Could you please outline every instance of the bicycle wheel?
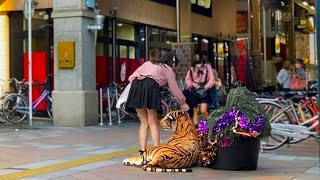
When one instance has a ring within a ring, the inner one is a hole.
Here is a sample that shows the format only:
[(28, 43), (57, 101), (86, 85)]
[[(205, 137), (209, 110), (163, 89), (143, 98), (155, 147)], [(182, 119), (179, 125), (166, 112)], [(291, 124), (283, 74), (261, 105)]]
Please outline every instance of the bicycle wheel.
[(50, 95), (48, 95), (46, 101), (47, 113), (50, 119), (52, 119), (52, 99)]
[[(308, 107), (307, 105), (304, 101), (300, 101), (299, 103), (301, 108), (301, 110), (303, 114), (302, 116), (301, 111), (297, 110), (298, 119), (299, 123), (296, 122), (295, 124), (299, 124), (303, 122), (305, 120), (311, 119), (313, 117), (317, 115), (314, 111), (315, 110), (311, 109), (313, 107)], [(289, 138), (288, 144), (295, 144), (303, 141), (307, 139), (308, 138), (304, 139), (294, 138)], [(304, 116), (305, 119), (303, 120), (303, 115)]]
[(0, 100), (0, 123), (5, 123), (6, 121), (6, 120), (3, 116), (2, 108), (3, 100), (5, 99), (6, 95), (1, 95)]
[(28, 113), (28, 106), (26, 101), (24, 97), (20, 95), (16, 94), (13, 94), (9, 95), (4, 99), (2, 107), (2, 112), (5, 119), (10, 122), (14, 123), (18, 123), (22, 121), (28, 116), (27, 111)]
[[(260, 103), (264, 108), (267, 114), (271, 117), (270, 122), (274, 123), (291, 124), (291, 120), (289, 114), (288, 116), (287, 112), (282, 112), (283, 108), (279, 105), (275, 103), (264, 102), (260, 102)], [(271, 131), (271, 135), (262, 140), (261, 141), (261, 148), (264, 150), (273, 150), (279, 148), (288, 142), (289, 138), (289, 137), (274, 134), (273, 135)]]

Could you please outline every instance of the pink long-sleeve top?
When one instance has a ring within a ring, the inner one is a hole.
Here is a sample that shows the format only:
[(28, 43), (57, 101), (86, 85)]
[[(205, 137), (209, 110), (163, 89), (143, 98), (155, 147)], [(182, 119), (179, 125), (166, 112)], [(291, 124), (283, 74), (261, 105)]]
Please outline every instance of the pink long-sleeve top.
[[(194, 88), (193, 87), (193, 83), (200, 84), (198, 83), (203, 83), (207, 82), (206, 85), (210, 87), (208, 88), (212, 88), (215, 84), (215, 80), (212, 68), (211, 69), (211, 65), (207, 64), (203, 64), (205, 65), (200, 68), (196, 67), (194, 68), (190, 68), (187, 73), (185, 79), (185, 83), (188, 89)], [(200, 70), (204, 73), (199, 75), (198, 76), (198, 71)], [(191, 75), (190, 70), (191, 72), (192, 70), (192, 78)], [(207, 76), (207, 80), (206, 78)]]
[(143, 64), (129, 77), (129, 81), (131, 82), (135, 79), (141, 80), (147, 77), (148, 78), (154, 79), (159, 85), (161, 87), (167, 84), (168, 84), (170, 90), (173, 95), (181, 106), (181, 110), (185, 112), (189, 110), (189, 106), (186, 103), (186, 99), (182, 92), (179, 88), (176, 81), (176, 77), (174, 72), (172, 68), (166, 65), (163, 66), (158, 64), (154, 64), (149, 61)]

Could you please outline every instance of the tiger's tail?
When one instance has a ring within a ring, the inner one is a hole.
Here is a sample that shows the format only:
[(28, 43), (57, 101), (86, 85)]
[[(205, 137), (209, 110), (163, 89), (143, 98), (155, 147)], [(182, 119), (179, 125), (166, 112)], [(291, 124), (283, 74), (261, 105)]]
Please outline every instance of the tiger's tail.
[(192, 169), (190, 168), (183, 168), (179, 169), (173, 168), (168, 168), (152, 167), (148, 167), (143, 169), (145, 170), (143, 171), (152, 172), (172, 172), (176, 173), (181, 172), (185, 173), (186, 172), (192, 172)]

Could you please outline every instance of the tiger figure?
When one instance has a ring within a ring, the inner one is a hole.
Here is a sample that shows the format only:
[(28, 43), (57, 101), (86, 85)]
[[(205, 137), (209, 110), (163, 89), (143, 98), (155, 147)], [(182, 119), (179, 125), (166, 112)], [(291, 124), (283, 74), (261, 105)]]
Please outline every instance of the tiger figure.
[(160, 124), (166, 131), (171, 129), (173, 133), (169, 140), (166, 144), (161, 144), (155, 147), (153, 147), (141, 153), (141, 155), (123, 160), (123, 164), (127, 166), (143, 166), (142, 169), (146, 171), (153, 172), (192, 172), (191, 166), (195, 165), (198, 161), (198, 157), (200, 152), (200, 144), (197, 131), (193, 123), (188, 115), (179, 110), (169, 112), (160, 122)]

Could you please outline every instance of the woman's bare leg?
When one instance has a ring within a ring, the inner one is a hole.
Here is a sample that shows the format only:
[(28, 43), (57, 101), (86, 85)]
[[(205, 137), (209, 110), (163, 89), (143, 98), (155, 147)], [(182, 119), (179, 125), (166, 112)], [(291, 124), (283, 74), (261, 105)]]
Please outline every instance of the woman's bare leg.
[(159, 145), (160, 141), (160, 132), (159, 127), (158, 112), (154, 109), (147, 109), (148, 124), (150, 128), (152, 141), (153, 141), (153, 145), (155, 146)]
[(139, 139), (142, 152), (143, 151), (147, 150), (146, 149), (148, 136), (148, 121), (147, 110), (145, 109), (136, 109), (138, 115), (140, 120), (140, 126), (139, 135)]

